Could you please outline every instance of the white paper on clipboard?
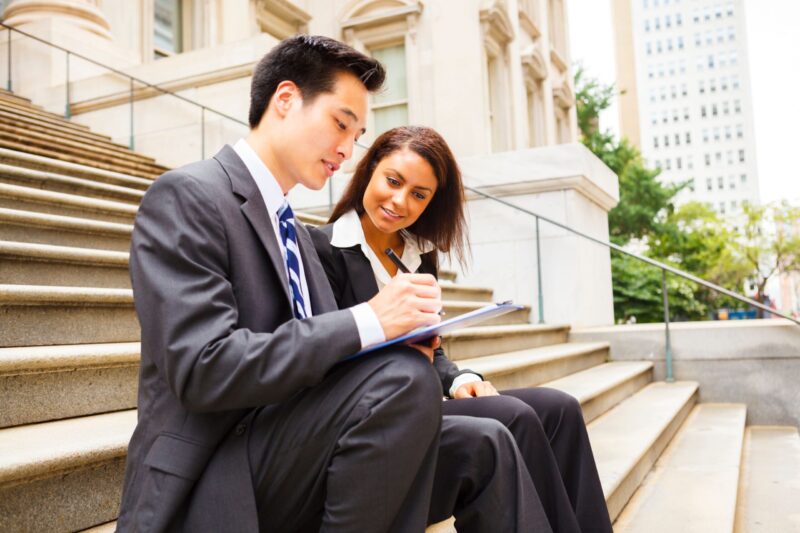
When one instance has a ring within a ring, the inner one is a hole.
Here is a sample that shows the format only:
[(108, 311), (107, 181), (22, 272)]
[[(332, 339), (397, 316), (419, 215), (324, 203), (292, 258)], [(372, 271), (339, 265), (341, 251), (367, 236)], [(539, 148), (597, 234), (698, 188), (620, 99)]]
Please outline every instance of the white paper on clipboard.
[(440, 336), (450, 332), (470, 326), (475, 325), (510, 312), (523, 309), (522, 305), (516, 305), (509, 301), (495, 304), (490, 304), (480, 308), (443, 321), (435, 325), (419, 328), (400, 336), (369, 347), (355, 354), (353, 358), (396, 344), (412, 344), (429, 338), (433, 336)]

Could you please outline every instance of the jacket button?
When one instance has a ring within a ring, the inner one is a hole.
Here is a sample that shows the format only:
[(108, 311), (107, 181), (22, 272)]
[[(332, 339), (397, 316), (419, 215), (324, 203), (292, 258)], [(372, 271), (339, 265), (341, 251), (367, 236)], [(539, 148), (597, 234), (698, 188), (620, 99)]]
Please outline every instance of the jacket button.
[(245, 423), (241, 423), (236, 426), (235, 430), (235, 434), (240, 436), (244, 434), (246, 430), (247, 425)]

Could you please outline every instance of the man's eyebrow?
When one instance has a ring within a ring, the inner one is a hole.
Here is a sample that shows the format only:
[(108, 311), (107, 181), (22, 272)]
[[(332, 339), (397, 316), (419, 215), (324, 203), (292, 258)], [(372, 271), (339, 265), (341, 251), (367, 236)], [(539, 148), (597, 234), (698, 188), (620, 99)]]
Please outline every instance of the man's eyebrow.
[[(355, 112), (353, 112), (350, 108), (346, 107), (342, 107), (341, 106), (340, 111), (344, 113), (353, 119), (356, 123), (359, 121), (358, 117)], [(365, 132), (366, 134), (366, 129), (362, 127), (361, 132), (362, 136)]]
[[(388, 167), (386, 170), (390, 171), (397, 175), (403, 182), (407, 181), (403, 175), (398, 171), (395, 169)], [(432, 189), (428, 187), (420, 186), (416, 186), (413, 188), (418, 189), (420, 189), (432, 192)]]

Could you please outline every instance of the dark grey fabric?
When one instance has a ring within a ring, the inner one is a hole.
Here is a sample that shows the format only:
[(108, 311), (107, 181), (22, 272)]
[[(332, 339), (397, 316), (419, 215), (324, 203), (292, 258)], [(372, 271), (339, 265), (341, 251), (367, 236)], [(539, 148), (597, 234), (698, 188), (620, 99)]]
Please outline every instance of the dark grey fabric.
[[(136, 309), (142, 330), (141, 359), (138, 398), (138, 423), (129, 445), (121, 510), (117, 526), (119, 531), (148, 531), (182, 530), (187, 517), (197, 516), (197, 509), (214, 508), (215, 524), (225, 524), (224, 529), (195, 523), (192, 531), (257, 531), (259, 516), (244, 436), (254, 409), (290, 401), (300, 391), (319, 385), (334, 366), (361, 348), (358, 332), (351, 311), (339, 310), (305, 227), (298, 222), (297, 231), (314, 317), (300, 321), (293, 318), (282, 256), (261, 195), (252, 177), (232, 148), (226, 146), (212, 159), (194, 163), (160, 176), (148, 190), (138, 210), (131, 244), (130, 267)], [(225, 490), (222, 502), (206, 497), (207, 492), (194, 489), (215, 483)], [(388, 492), (385, 481), (378, 478), (363, 481)], [(424, 404), (416, 408), (438, 414), (440, 406)]]

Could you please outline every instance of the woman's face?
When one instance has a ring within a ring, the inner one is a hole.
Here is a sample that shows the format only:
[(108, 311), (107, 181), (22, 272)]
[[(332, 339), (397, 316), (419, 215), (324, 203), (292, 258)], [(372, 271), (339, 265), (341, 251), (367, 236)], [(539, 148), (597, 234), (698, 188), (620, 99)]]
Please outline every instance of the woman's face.
[(413, 151), (405, 149), (394, 152), (380, 161), (374, 171), (364, 194), (363, 203), (365, 212), (375, 227), (383, 233), (393, 233), (410, 226), (419, 218), (433, 198), (437, 187), (437, 180), (429, 163)]

